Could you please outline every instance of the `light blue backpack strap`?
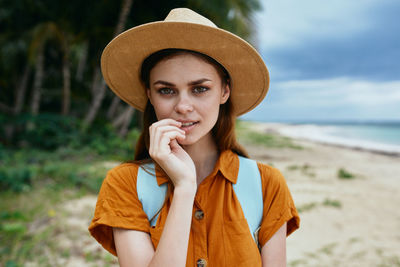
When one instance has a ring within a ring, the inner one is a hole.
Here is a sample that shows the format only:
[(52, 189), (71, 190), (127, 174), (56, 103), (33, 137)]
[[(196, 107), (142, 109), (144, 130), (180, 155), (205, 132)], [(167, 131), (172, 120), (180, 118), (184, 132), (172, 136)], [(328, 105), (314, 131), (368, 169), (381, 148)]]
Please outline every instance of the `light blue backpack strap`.
[[(166, 183), (159, 186), (155, 175), (155, 169), (154, 164), (150, 163), (151, 164), (145, 164), (144, 167), (147, 171), (146, 171), (140, 166), (138, 170), (137, 181), (137, 191), (138, 197), (142, 204), (144, 210), (150, 222), (150, 226), (155, 226), (159, 213), (158, 213), (162, 206), (164, 202), (167, 189), (167, 185)], [(151, 219), (156, 215), (156, 216), (152, 221)]]
[(258, 245), (258, 231), (261, 224), (263, 213), (263, 200), (261, 178), (259, 170), (256, 161), (243, 157), (239, 156), (239, 172), (236, 184), (233, 184), (233, 188), (241, 206), (253, 237)]

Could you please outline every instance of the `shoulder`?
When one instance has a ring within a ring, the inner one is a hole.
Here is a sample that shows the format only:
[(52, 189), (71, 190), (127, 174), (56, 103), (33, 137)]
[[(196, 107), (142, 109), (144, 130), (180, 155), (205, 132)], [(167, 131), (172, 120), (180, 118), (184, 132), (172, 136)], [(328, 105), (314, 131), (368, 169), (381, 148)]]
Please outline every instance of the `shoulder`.
[(108, 171), (108, 174), (116, 174), (132, 172), (137, 172), (139, 167), (140, 167), (140, 164), (135, 162), (125, 162), (127, 163), (122, 163), (115, 167), (114, 167)]
[(287, 187), (286, 180), (284, 176), (279, 169), (263, 163), (257, 162), (258, 168), (260, 172), (262, 183), (264, 189), (266, 188), (278, 190), (281, 189), (286, 189)]
[(108, 171), (106, 177), (103, 182), (103, 187), (121, 187), (119, 186), (128, 187), (135, 187), (138, 171), (142, 164), (131, 162), (128, 163), (123, 163), (113, 168)]
[(278, 180), (283, 178), (284, 179), (282, 174), (279, 169), (276, 168), (271, 166), (264, 163), (257, 162), (257, 165), (261, 175), (264, 179), (267, 179)]

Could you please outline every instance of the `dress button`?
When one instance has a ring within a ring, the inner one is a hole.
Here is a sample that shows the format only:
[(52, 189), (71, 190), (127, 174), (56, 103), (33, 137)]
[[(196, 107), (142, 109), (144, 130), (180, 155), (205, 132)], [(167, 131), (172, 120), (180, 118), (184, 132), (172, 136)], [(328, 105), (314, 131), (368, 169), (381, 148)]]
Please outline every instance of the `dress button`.
[(204, 218), (204, 214), (202, 210), (196, 210), (194, 215), (197, 220), (200, 220)]
[(197, 267), (206, 267), (207, 265), (207, 261), (204, 259), (198, 259), (197, 262)]

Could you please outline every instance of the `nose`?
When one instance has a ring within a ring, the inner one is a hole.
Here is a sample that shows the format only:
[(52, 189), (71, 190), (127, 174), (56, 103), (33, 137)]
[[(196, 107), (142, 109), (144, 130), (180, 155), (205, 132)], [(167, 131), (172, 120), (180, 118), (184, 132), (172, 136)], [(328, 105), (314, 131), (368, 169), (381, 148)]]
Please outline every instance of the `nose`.
[(193, 104), (189, 96), (185, 94), (181, 94), (178, 99), (178, 101), (175, 106), (175, 111), (178, 113), (183, 114), (193, 111)]

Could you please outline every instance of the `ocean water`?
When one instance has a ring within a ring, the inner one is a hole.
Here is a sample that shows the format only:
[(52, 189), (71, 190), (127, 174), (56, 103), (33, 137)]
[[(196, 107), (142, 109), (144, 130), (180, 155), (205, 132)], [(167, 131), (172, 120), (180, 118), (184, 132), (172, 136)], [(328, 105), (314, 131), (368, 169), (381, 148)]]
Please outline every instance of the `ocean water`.
[(333, 124), (327, 132), (329, 134), (335, 136), (344, 138), (362, 140), (380, 143), (396, 145), (400, 145), (400, 123), (377, 123), (371, 124)]
[(284, 122), (277, 130), (282, 134), (290, 137), (306, 139), (314, 141), (351, 147), (384, 152), (391, 153), (400, 154), (400, 121), (396, 122), (378, 122), (373, 122), (299, 122), (292, 123)]

